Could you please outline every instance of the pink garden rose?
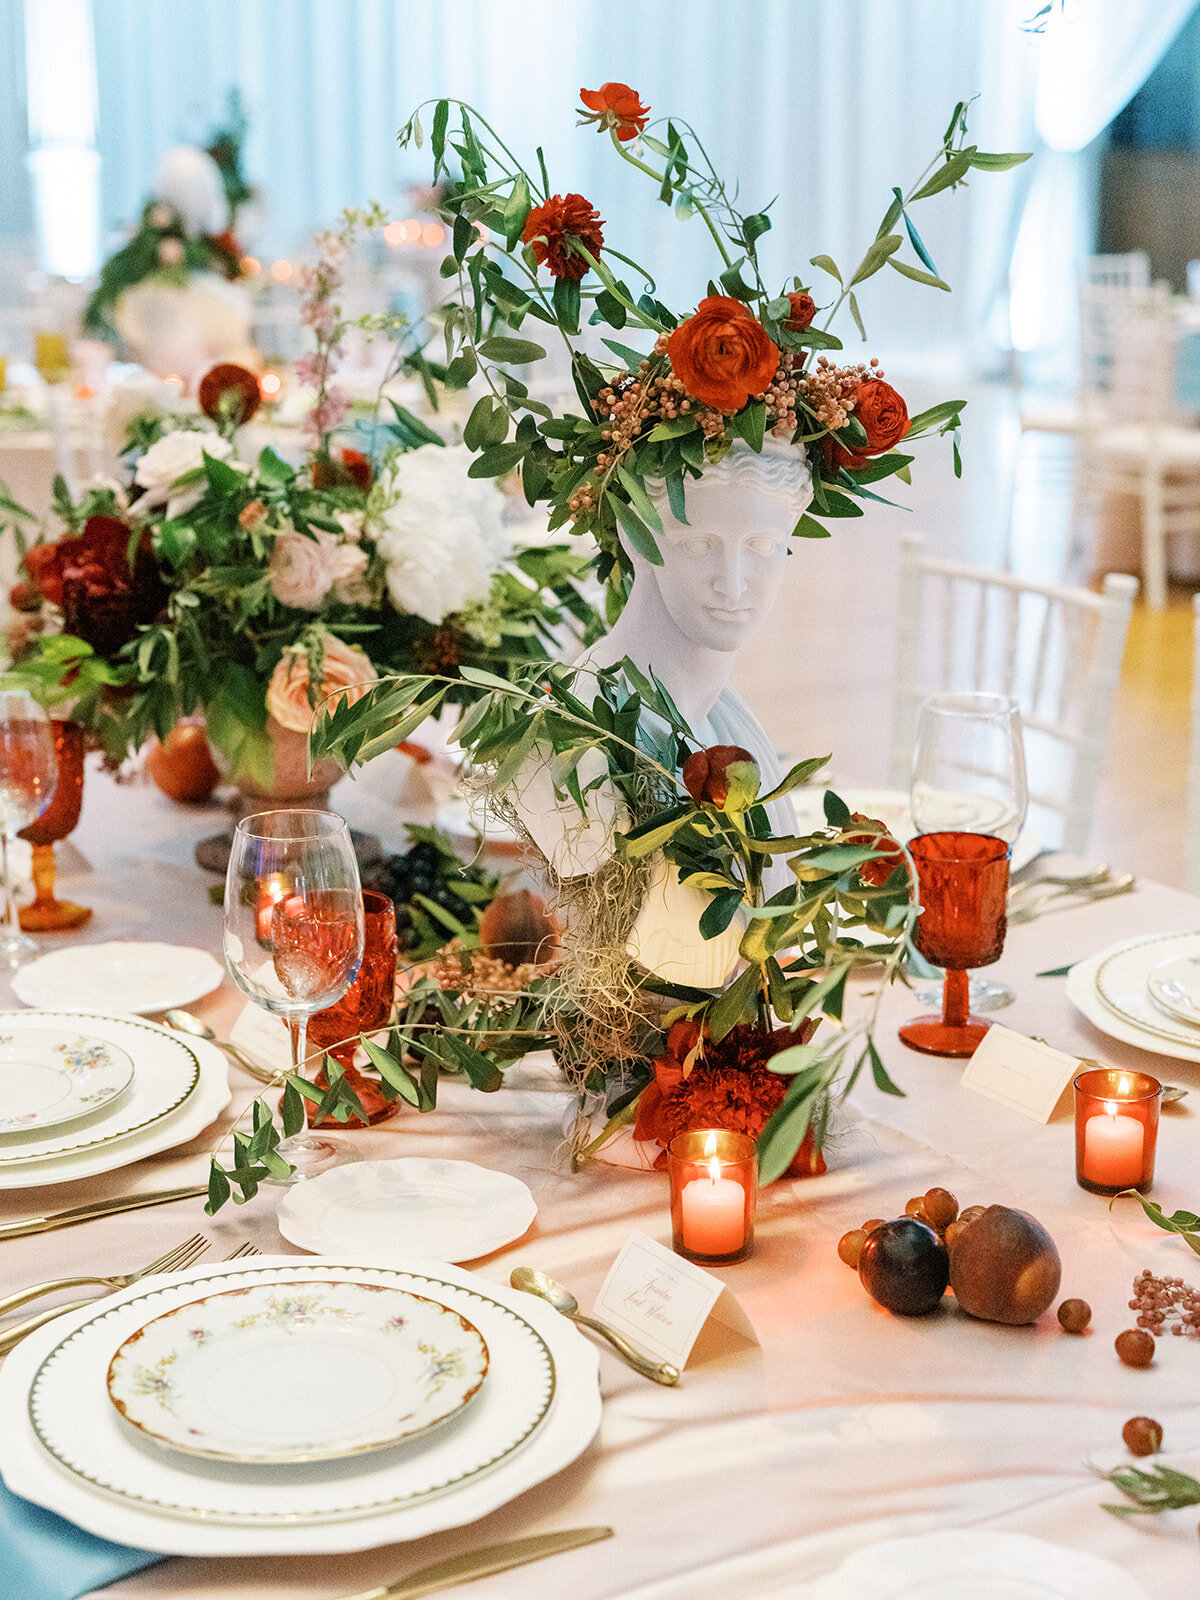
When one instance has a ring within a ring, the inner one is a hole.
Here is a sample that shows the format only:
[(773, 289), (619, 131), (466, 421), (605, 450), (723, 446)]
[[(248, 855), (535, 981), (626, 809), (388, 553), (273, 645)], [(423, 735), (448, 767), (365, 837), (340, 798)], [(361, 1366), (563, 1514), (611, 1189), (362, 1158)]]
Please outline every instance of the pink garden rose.
[(281, 604), (301, 610), (315, 610), (319, 608), (329, 591), (337, 574), (335, 563), (336, 539), (326, 530), (315, 530), (315, 537), (293, 531), (282, 533), (275, 540), (268, 569), (272, 591)]
[[(313, 709), (309, 702), (309, 675), (307, 658), (303, 650), (286, 651), (273, 671), (266, 693), (267, 711), (286, 729), (307, 734), (312, 723)], [(349, 646), (332, 634), (325, 637), (322, 684), (314, 698), (318, 706), (323, 704), (329, 709), (340, 703), (354, 704), (377, 679), (377, 671), (364, 653)], [(344, 691), (325, 702), (323, 697), (337, 690)]]

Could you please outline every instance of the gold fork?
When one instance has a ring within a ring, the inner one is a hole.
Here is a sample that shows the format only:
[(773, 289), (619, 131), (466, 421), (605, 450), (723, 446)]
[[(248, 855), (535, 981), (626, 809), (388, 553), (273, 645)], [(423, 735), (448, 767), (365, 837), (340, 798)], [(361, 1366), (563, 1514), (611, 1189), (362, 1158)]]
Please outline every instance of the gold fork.
[[(0, 1334), (0, 1358), (8, 1354), (21, 1340), (58, 1316), (95, 1304), (106, 1296), (99, 1295), (57, 1305), (22, 1321)], [(230, 1261), (262, 1254), (258, 1248), (247, 1242), (232, 1251), (223, 1259)]]
[(111, 1290), (125, 1288), (149, 1273), (173, 1270), (188, 1266), (209, 1248), (209, 1241), (198, 1233), (133, 1273), (113, 1275), (81, 1275), (64, 1277), (35, 1284), (0, 1300), (0, 1317), (44, 1295), (77, 1286), (96, 1284)]

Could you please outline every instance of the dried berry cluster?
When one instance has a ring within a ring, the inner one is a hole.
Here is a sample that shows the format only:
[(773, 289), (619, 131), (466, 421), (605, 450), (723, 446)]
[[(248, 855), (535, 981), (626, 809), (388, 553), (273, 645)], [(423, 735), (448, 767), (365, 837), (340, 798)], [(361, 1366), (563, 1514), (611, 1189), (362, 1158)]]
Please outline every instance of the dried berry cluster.
[(1133, 1279), (1133, 1295), (1128, 1307), (1138, 1312), (1137, 1326), (1158, 1337), (1169, 1327), (1173, 1335), (1200, 1336), (1200, 1293), (1178, 1276), (1157, 1277), (1147, 1268)]

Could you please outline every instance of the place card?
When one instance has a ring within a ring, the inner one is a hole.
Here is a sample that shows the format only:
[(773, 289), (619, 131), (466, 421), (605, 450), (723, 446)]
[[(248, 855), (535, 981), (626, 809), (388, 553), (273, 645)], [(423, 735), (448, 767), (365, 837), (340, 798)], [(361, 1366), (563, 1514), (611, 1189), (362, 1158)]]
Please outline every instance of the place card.
[(643, 1234), (634, 1231), (619, 1253), (598, 1295), (593, 1314), (620, 1331), (642, 1349), (682, 1370), (694, 1353), (708, 1356), (732, 1345), (759, 1344), (751, 1323), (733, 1293), (717, 1278)]
[(244, 1007), (230, 1031), (229, 1039), (264, 1067), (273, 1072), (290, 1069), (291, 1063), (290, 1041), (287, 1027), (282, 1018), (249, 1001)]
[(1063, 1092), (1080, 1070), (1079, 1060), (1044, 1043), (993, 1023), (972, 1056), (960, 1080), (961, 1085), (1043, 1124), (1048, 1122)]

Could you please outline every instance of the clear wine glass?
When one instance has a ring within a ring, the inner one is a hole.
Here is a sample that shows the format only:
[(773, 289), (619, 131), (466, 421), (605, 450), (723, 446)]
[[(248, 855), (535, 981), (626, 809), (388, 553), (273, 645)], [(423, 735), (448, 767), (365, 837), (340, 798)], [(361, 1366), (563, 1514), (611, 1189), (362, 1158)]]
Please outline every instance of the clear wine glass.
[(0, 872), (3, 878), (3, 908), (0, 957), (14, 969), (38, 950), (36, 943), (19, 930), (13, 882), (11, 878), (9, 848), (20, 829), (29, 825), (47, 809), (54, 796), (58, 772), (53, 728), (45, 711), (26, 691), (0, 690)]
[[(235, 982), (255, 1003), (284, 1018), (290, 1029), (293, 1071), (304, 1071), (308, 1017), (339, 1000), (355, 981), (364, 951), (364, 911), (357, 864), (348, 828), (342, 819), (329, 812), (297, 809), (264, 812), (241, 819), (236, 829), (227, 872), (224, 906), (224, 955)], [(278, 1150), (300, 1177), (309, 1177), (338, 1163), (358, 1159), (352, 1149), (323, 1133), (302, 1132), (283, 1140)]]
[[(1014, 701), (1004, 696), (977, 692), (936, 694), (921, 706), (913, 765), (911, 812), (919, 835), (959, 839), (963, 848), (951, 852), (947, 844), (934, 854), (956, 860), (966, 898), (980, 888), (967, 882), (986, 851), (969, 840), (999, 840), (1005, 847), (1003, 872), (1007, 886), (1007, 861), (1026, 817), (1028, 793), (1020, 712)], [(962, 1029), (972, 1026), (976, 1045), (986, 1025), (969, 1017), (970, 1009), (994, 1010), (1014, 999), (1007, 986), (966, 979), (965, 966), (984, 963), (955, 958), (945, 963), (947, 975), (940, 990), (918, 991), (917, 999), (926, 1004), (943, 1004), (945, 1018), (953, 1011)], [(968, 1032), (961, 1033), (959, 1054), (967, 1054)], [(983, 959), (997, 960), (1004, 937), (1000, 928), (1000, 945)], [(918, 947), (934, 961), (937, 955), (918, 938)], [(936, 870), (929, 862), (928, 872), (946, 873), (945, 859)], [(925, 932), (933, 938), (932, 918)]]

